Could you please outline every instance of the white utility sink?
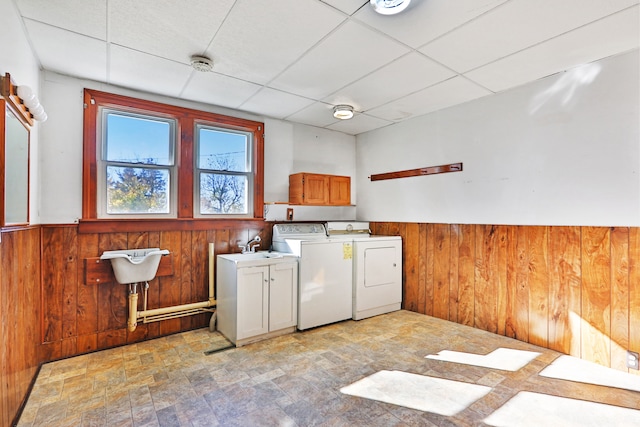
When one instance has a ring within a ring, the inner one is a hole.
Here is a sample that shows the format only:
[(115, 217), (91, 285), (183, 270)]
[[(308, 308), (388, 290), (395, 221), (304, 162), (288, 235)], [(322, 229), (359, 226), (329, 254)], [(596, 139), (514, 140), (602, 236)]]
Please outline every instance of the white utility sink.
[(237, 267), (253, 266), (277, 263), (281, 262), (290, 261), (290, 258), (294, 256), (289, 253), (276, 252), (262, 251), (257, 252), (251, 252), (219, 255), (219, 257), (235, 263)]
[(117, 281), (121, 284), (125, 284), (145, 282), (152, 280), (155, 276), (162, 256), (171, 253), (167, 250), (161, 250), (158, 248), (147, 248), (144, 249), (106, 251), (101, 255), (100, 259), (106, 259), (110, 260)]

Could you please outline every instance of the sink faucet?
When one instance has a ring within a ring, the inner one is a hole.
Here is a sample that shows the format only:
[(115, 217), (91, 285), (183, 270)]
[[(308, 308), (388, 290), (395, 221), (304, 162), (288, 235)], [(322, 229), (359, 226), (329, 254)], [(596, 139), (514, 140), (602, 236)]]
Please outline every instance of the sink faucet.
[(248, 242), (245, 246), (242, 246), (242, 253), (256, 252), (255, 251), (256, 246), (260, 246), (261, 239), (259, 235), (256, 235), (253, 239)]

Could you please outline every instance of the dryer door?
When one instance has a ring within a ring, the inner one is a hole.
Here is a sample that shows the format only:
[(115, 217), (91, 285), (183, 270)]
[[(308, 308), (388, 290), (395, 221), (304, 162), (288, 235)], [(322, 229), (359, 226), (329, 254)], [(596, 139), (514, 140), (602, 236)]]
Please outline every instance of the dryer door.
[(392, 240), (385, 240), (373, 238), (354, 242), (355, 257), (354, 268), (354, 296), (353, 319), (357, 320), (400, 309), (402, 298), (402, 242), (400, 238)]

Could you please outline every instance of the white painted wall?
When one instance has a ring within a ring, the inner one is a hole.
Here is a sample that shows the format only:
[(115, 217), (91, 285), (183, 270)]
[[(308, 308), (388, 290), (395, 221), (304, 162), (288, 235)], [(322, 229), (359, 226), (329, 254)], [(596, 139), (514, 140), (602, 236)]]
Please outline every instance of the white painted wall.
[[(16, 85), (23, 85), (30, 86), (38, 96), (47, 113), (49, 112), (48, 105), (42, 101), (40, 86), (40, 75), (39, 64), (31, 52), (31, 48), (25, 35), (19, 15), (14, 2), (3, 2), (2, 9), (0, 13), (0, 27), (4, 36), (0, 45), (0, 73), (3, 77), (8, 72)], [(30, 132), (30, 159), (31, 163), (30, 174), (30, 223), (35, 224), (40, 222), (38, 207), (39, 191), (38, 150), (39, 131), (42, 124), (36, 122)]]
[[(337, 173), (350, 176), (355, 183), (355, 137), (332, 131), (252, 115), (220, 107), (131, 91), (117, 87), (49, 72), (44, 72), (43, 101), (47, 107), (49, 118), (42, 130), (40, 170), (42, 178), (42, 195), (40, 201), (42, 223), (74, 223), (81, 217), (82, 199), (82, 152), (83, 90), (88, 88), (238, 117), (265, 122), (265, 202), (286, 202), (288, 198), (288, 174), (303, 171), (326, 173)], [(300, 209), (300, 215), (295, 212), (295, 220), (340, 217), (355, 218), (355, 208), (346, 214), (339, 208), (316, 207)], [(282, 205), (271, 205), (267, 220), (285, 220), (286, 208)], [(318, 147), (323, 147), (323, 152), (318, 152)]]
[[(542, 79), (521, 87), (357, 136), (357, 219), (375, 221), (543, 225), (640, 226), (640, 88), (639, 57), (637, 50)], [(464, 172), (370, 182), (368, 175), (432, 166), (463, 161)]]

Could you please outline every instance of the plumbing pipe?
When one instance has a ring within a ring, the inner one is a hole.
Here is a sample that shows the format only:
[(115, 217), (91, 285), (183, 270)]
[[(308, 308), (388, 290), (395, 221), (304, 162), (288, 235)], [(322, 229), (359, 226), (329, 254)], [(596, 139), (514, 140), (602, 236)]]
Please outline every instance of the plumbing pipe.
[(136, 316), (138, 296), (137, 291), (137, 284), (133, 282), (130, 286), (130, 290), (128, 299), (129, 305), (129, 315), (127, 325), (130, 332), (135, 331), (137, 324), (137, 320)]
[[(209, 278), (209, 297), (207, 301), (153, 309), (147, 309), (148, 287), (148, 283), (145, 284), (145, 288), (142, 311), (137, 311), (137, 304), (138, 298), (137, 287), (137, 283), (130, 284), (129, 305), (128, 329), (132, 332), (136, 329), (137, 321), (141, 320), (146, 323), (208, 312), (213, 312), (212, 321), (215, 321), (215, 310), (213, 310), (217, 303), (215, 298), (214, 287), (214, 244), (210, 242), (208, 246)], [(210, 330), (213, 330), (211, 326), (210, 321)]]

